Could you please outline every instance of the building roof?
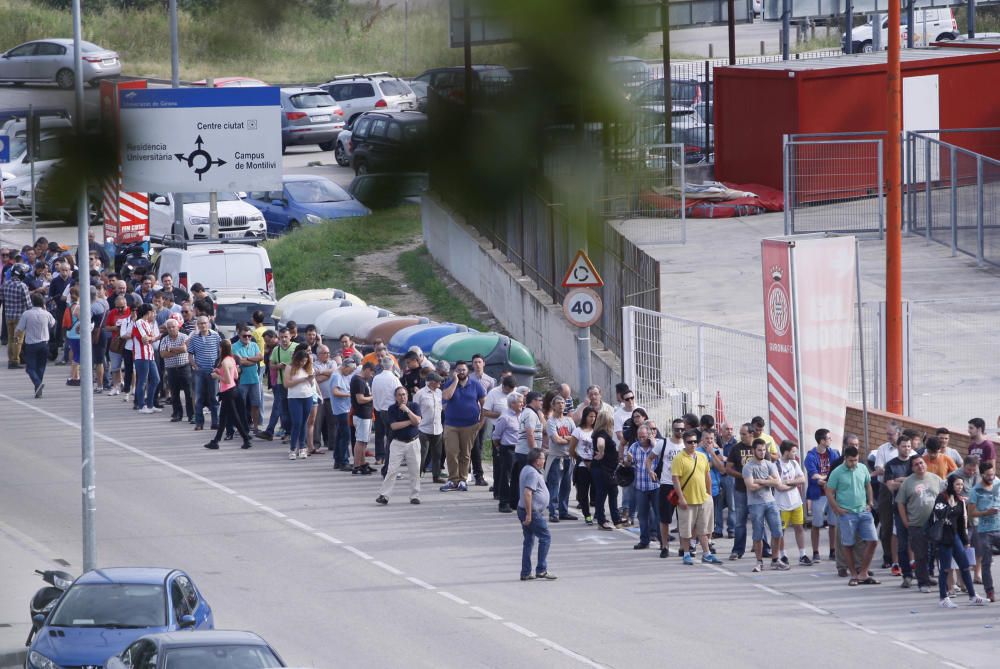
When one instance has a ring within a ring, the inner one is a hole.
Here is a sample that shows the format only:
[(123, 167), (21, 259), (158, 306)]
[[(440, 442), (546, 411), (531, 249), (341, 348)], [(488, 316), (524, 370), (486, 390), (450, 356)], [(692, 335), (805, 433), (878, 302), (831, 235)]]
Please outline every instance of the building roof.
[[(722, 71), (738, 69), (742, 70), (804, 72), (863, 66), (883, 66), (887, 64), (888, 53), (883, 51), (869, 53), (836, 55), (826, 57), (730, 66), (718, 68)], [(996, 54), (995, 49), (960, 49), (937, 47), (900, 49), (901, 64), (913, 62), (955, 58), (966, 58), (973, 55)]]

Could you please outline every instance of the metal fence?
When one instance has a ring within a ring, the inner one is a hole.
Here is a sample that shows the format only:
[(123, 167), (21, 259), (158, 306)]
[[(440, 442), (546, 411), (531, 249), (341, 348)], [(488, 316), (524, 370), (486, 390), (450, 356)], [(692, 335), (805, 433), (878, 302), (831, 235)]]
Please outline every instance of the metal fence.
[(979, 264), (1000, 265), (1000, 161), (955, 143), (943, 141), (938, 137), (945, 136), (963, 144), (1000, 155), (1000, 129), (957, 129), (907, 132), (904, 136), (904, 155), (906, 166), (905, 212), (909, 231), (950, 247), (954, 255), (961, 252), (976, 258)]
[(685, 161), (685, 146), (681, 144), (650, 144), (637, 147), (641, 154), (634, 160), (605, 171), (605, 184), (601, 207), (603, 213), (607, 218), (629, 220), (642, 219), (641, 229), (643, 243), (684, 244), (687, 238), (687, 175)]
[(866, 133), (841, 133), (783, 136), (783, 172), (785, 203), (785, 234), (829, 232), (884, 235), (883, 132)]

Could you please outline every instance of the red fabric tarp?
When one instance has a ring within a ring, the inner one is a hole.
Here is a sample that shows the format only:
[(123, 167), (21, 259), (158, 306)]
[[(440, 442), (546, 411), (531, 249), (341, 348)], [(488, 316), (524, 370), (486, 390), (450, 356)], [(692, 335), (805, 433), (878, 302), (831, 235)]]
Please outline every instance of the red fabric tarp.
[[(702, 199), (687, 199), (686, 204), (688, 218), (720, 218), (756, 215), (767, 212), (783, 212), (783, 193), (779, 190), (758, 184), (739, 184), (723, 182), (726, 187), (735, 190), (755, 193), (756, 197), (743, 197), (724, 200)], [(648, 190), (639, 194), (640, 203), (644, 206), (659, 210), (676, 211), (680, 206), (679, 199), (670, 196), (660, 195)]]

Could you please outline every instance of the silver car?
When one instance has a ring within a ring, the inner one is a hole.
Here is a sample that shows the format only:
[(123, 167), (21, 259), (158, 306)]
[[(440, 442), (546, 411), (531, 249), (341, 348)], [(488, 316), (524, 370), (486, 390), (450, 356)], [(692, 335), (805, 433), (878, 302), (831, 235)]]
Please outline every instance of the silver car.
[(288, 146), (299, 145), (318, 144), (323, 151), (333, 150), (336, 137), (344, 127), (344, 111), (325, 90), (317, 88), (296, 87), (298, 88), (281, 88), (280, 93), (282, 109), (282, 146), (283, 152)]
[(319, 86), (330, 94), (344, 110), (346, 119), (350, 120), (367, 111), (400, 111), (417, 109), (417, 98), (406, 82), (386, 72), (346, 75), (339, 76)]
[[(71, 89), (74, 84), (74, 57), (73, 40), (57, 38), (26, 42), (0, 55), (0, 81), (21, 84), (28, 82), (54, 82), (64, 89)], [(83, 77), (84, 82), (96, 87), (101, 79), (116, 77), (121, 74), (121, 64), (117, 53), (89, 42), (81, 42)]]

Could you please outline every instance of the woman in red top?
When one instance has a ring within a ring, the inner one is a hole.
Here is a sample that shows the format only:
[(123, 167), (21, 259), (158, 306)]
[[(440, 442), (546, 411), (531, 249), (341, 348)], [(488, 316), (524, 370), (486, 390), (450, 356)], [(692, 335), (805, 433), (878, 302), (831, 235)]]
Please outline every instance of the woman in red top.
[(219, 441), (222, 437), (227, 425), (234, 425), (243, 439), (242, 449), (247, 449), (252, 447), (243, 412), (238, 410), (236, 400), (238, 396), (237, 387), (239, 379), (239, 372), (232, 351), (232, 344), (228, 339), (222, 338), (220, 344), (220, 360), (218, 366), (212, 371), (212, 377), (219, 381), (219, 393), (220, 409), (218, 427), (214, 436), (204, 447), (211, 450), (217, 450), (219, 446)]
[(142, 414), (162, 413), (162, 409), (154, 406), (154, 401), (159, 380), (159, 374), (154, 356), (154, 342), (158, 340), (160, 336), (159, 330), (155, 323), (155, 312), (151, 304), (142, 304), (137, 311), (137, 319), (133, 328), (132, 333), (134, 363), (136, 379), (135, 384), (135, 405)]

